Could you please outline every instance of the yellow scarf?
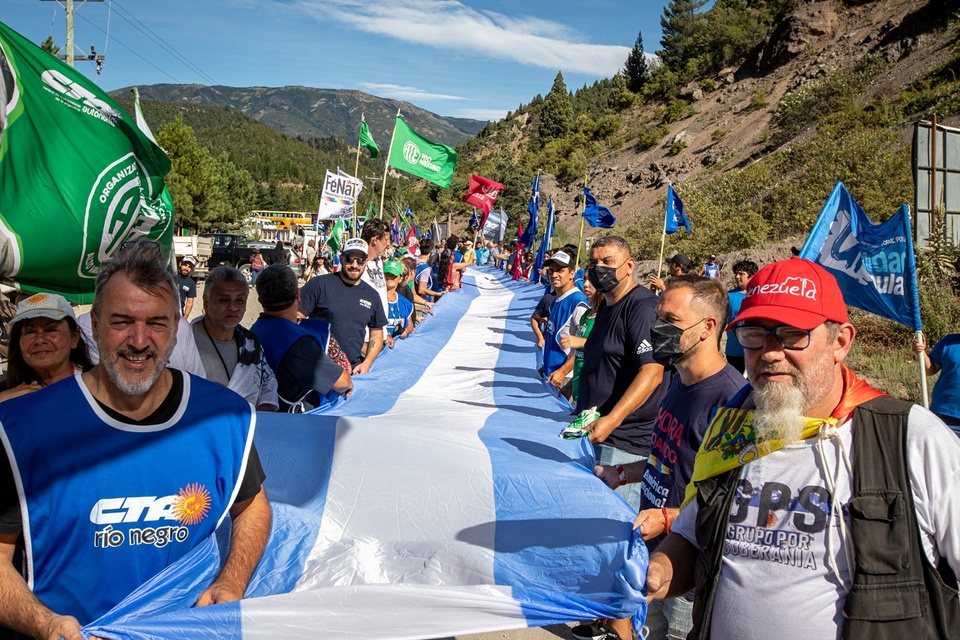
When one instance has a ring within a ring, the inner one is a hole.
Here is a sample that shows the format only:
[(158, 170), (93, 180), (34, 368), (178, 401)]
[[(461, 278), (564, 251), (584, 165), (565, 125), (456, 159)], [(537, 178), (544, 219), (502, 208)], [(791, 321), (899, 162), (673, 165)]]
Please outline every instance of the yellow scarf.
[[(782, 448), (787, 443), (777, 438), (757, 442), (756, 433), (753, 427), (754, 410), (724, 407), (717, 410), (709, 425), (695, 459), (692, 481), (687, 485), (682, 508), (695, 498), (697, 492), (696, 483), (749, 463)], [(843, 396), (830, 418), (807, 418), (801, 436), (803, 440), (818, 435), (824, 424), (836, 425), (846, 420), (857, 406), (869, 400), (886, 394), (873, 388), (844, 365), (842, 371), (844, 386)]]

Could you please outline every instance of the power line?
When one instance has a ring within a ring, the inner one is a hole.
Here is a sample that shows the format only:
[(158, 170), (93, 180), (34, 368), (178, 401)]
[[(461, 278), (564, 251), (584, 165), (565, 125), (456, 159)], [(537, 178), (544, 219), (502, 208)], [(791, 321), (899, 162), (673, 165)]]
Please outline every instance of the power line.
[[(175, 83), (180, 84), (180, 81), (169, 73), (141, 55), (136, 51), (122, 42), (114, 36), (112, 39), (119, 45), (127, 50), (169, 78)], [(104, 30), (81, 14), (77, 14), (77, 16), (102, 33), (107, 34)]]
[(183, 64), (206, 80), (212, 85), (218, 84), (216, 81), (174, 48), (161, 37), (144, 24), (133, 14), (123, 7), (117, 0), (113, 0), (112, 4), (117, 8), (119, 16), (155, 43), (173, 56)]

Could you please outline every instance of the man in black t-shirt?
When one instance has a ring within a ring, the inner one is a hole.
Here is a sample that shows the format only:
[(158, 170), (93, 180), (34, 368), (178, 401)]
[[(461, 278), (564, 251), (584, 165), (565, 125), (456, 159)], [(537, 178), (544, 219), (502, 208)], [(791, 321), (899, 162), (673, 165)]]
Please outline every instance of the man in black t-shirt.
[[(577, 412), (596, 406), (602, 416), (590, 428), (598, 464), (623, 464), (646, 459), (649, 453), (651, 434), (659, 405), (670, 382), (670, 375), (653, 358), (650, 330), (656, 319), (657, 298), (649, 291), (637, 285), (633, 277), (634, 263), (628, 243), (620, 237), (606, 236), (593, 243), (587, 274), (593, 286), (604, 295), (592, 331), (585, 344), (583, 365), (580, 372)], [(639, 508), (640, 493), (635, 484), (617, 489), (634, 508)]]
[[(341, 255), (341, 269), (336, 273), (313, 278), (301, 289), (299, 309), (302, 314), (311, 318), (319, 318), (330, 323), (334, 335), (350, 361), (353, 376), (366, 373), (383, 348), (383, 328), (387, 323), (386, 314), (379, 295), (375, 289), (361, 279), (368, 254), (367, 242), (359, 238), (352, 238), (345, 243)], [(369, 332), (365, 353), (363, 349), (365, 336)]]
[(181, 315), (185, 318), (189, 319), (197, 294), (197, 289), (196, 282), (191, 275), (196, 266), (196, 259), (190, 255), (186, 255), (180, 261), (177, 281), (179, 292)]
[[(747, 383), (741, 374), (724, 360), (718, 345), (729, 315), (729, 299), (717, 280), (682, 274), (670, 279), (657, 307), (657, 321), (652, 329), (654, 358), (668, 366), (673, 365), (677, 372), (659, 409), (652, 437), (650, 455), (647, 460), (624, 465), (596, 466), (595, 473), (614, 489), (626, 483), (637, 483), (642, 492), (640, 510), (635, 523), (651, 553), (666, 535), (679, 512), (686, 487), (693, 475), (694, 460), (714, 409), (725, 405)], [(692, 626), (692, 602), (682, 597), (649, 603), (646, 624), (651, 640), (685, 636)], [(629, 620), (611, 623), (618, 633), (629, 630)]]
[(323, 405), (329, 392), (339, 393), (349, 396), (353, 389), (350, 373), (331, 360), (325, 352), (325, 345), (314, 335), (297, 325), (297, 310), (299, 295), (297, 277), (285, 266), (273, 265), (266, 268), (257, 281), (256, 288), (263, 312), (260, 318), (250, 329), (259, 338), (267, 359), (276, 374), (281, 411), (301, 413)]
[[(203, 506), (215, 503), (229, 509), (233, 532), (224, 564), (214, 582), (198, 596), (197, 606), (240, 600), (265, 548), (270, 529), (270, 505), (262, 488), (263, 472), (252, 444), (253, 418), (251, 406), (231, 391), (165, 366), (174, 345), (179, 315), (176, 278), (145, 243), (102, 265), (97, 280), (91, 320), (101, 359), (92, 371), (0, 405), (0, 420), (9, 449), (0, 459), (14, 458), (27, 504), (23, 507), (29, 520), (21, 523), (19, 498), (10, 464), (0, 471), (0, 623), (31, 637), (81, 640), (80, 623), (89, 623), (137, 587), (163, 562), (147, 546), (125, 551), (121, 563), (96, 542), (106, 522), (134, 546), (134, 530), (145, 510), (138, 498), (115, 499), (125, 491), (149, 491), (153, 485), (171, 486), (182, 478), (216, 476), (223, 486), (193, 486), (191, 502), (179, 502), (176, 495), (166, 496), (181, 522), (212, 530), (220, 513), (209, 520)], [(71, 429), (103, 439), (72, 443), (58, 465), (36, 465), (32, 451), (50, 447), (48, 430), (38, 430), (22, 416), (36, 414), (71, 416)], [(142, 469), (144, 460), (164, 450), (164, 441), (186, 438), (197, 445), (180, 459), (169, 455), (159, 458), (149, 474), (129, 474), (111, 491), (111, 469)], [(24, 529), (30, 526), (31, 588), (11, 562)], [(173, 562), (205, 538), (189, 536), (170, 542), (168, 561)], [(44, 503), (53, 490), (86, 499), (56, 501), (50, 519), (29, 507)], [(203, 406), (219, 411), (233, 407), (237, 413), (222, 412), (212, 422), (209, 413), (198, 412), (197, 394), (203, 394)], [(135, 446), (116, 450), (118, 433), (137, 439)], [(52, 611), (31, 589), (62, 603)], [(64, 474), (68, 471), (99, 480), (89, 485)], [(62, 574), (85, 576), (89, 584), (70, 578), (60, 583)], [(79, 602), (74, 594), (90, 595)], [(69, 553), (80, 544), (83, 552)], [(87, 500), (93, 500), (96, 519)], [(68, 400), (77, 406), (62, 406)]]

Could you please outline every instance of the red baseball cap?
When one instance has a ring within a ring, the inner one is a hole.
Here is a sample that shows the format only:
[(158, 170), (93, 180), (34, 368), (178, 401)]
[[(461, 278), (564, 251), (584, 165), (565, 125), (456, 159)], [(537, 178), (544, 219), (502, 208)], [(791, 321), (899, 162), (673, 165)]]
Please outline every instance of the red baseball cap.
[(738, 315), (726, 326), (727, 331), (745, 320), (755, 319), (774, 320), (802, 330), (811, 330), (828, 320), (843, 323), (848, 321), (847, 309), (841, 292), (834, 277), (819, 265), (811, 261), (798, 258), (767, 264), (750, 279)]

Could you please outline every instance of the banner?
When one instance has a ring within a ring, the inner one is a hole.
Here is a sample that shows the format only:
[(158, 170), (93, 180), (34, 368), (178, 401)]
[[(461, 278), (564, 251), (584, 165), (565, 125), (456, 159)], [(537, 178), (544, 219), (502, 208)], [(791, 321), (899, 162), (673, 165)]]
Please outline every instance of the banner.
[(102, 263), (110, 258), (124, 242), (144, 238), (155, 240), (170, 250), (174, 224), (173, 204), (162, 180), (171, 167), (169, 158), (115, 101), (84, 76), (0, 23), (0, 78), (6, 98), (0, 106), (4, 122), (0, 147), (0, 275), (14, 279), (23, 290), (55, 292), (76, 303), (91, 303), (95, 279)]
[(493, 204), (497, 196), (502, 192), (504, 185), (475, 174), (471, 176), (467, 193), (461, 196), (461, 200), (483, 211), (484, 215), (488, 215)]
[(508, 222), (508, 217), (501, 208), (499, 212), (492, 210), (486, 218), (482, 227), (482, 235), (485, 239), (497, 242), (503, 241), (506, 233)]
[(684, 212), (684, 207), (682, 202), (671, 185), (668, 185), (668, 191), (666, 205), (665, 234), (672, 234), (679, 230), (680, 225), (684, 226), (688, 234), (691, 230), (691, 226)]
[(427, 140), (411, 129), (400, 116), (397, 116), (394, 137), (388, 157), (388, 165), (429, 181), (443, 188), (448, 187), (452, 179), (454, 169), (457, 159), (457, 153), (453, 148)]
[(352, 218), (355, 210), (356, 199), (363, 184), (353, 177), (339, 170), (337, 175), (327, 169), (318, 214), (318, 219), (325, 220)]
[(820, 264), (835, 277), (847, 304), (905, 325), (916, 331), (922, 331), (915, 259), (908, 206), (904, 204), (889, 220), (875, 225), (840, 181), (838, 182), (822, 211), (800, 253), (800, 257)]
[(526, 338), (529, 315), (544, 293), (540, 285), (509, 285), (504, 274), (491, 269), (470, 267), (461, 291), (442, 301), (413, 335), (382, 355), (369, 373), (356, 377), (354, 394), (330, 413), (301, 415), (258, 413), (256, 445), (267, 476), (265, 487), (272, 504), (273, 521), (269, 544), (243, 601), (194, 609), (195, 596), (214, 578), (219, 562), (216, 545), (204, 546), (169, 569), (84, 631), (101, 637), (218, 639), (263, 638), (440, 638), (598, 618), (644, 617), (647, 551), (639, 535), (631, 530), (636, 513), (592, 474), (594, 455), (589, 440), (564, 441), (557, 434), (569, 421), (569, 406), (539, 384), (533, 365), (533, 344)]
[(591, 227), (612, 228), (616, 219), (608, 209), (600, 205), (592, 194), (586, 185), (583, 189), (583, 194), (585, 198), (585, 209), (583, 214), (584, 218)]

